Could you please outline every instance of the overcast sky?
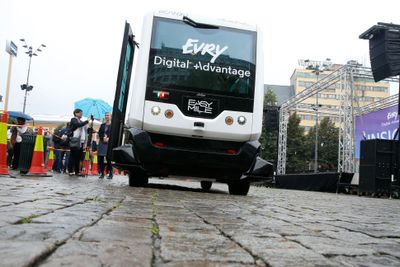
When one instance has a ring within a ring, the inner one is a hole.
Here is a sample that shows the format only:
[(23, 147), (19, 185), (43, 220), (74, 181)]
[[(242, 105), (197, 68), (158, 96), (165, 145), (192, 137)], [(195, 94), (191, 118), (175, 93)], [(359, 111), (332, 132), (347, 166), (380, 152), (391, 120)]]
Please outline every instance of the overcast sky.
[[(334, 63), (344, 63), (348, 60), (355, 59), (362, 63), (369, 65), (368, 41), (358, 39), (359, 35), (377, 22), (392, 22), (400, 25), (400, 0), (394, 0), (345, 0), (326, 1), (318, 0), (243, 1), (227, 0), (205, 0), (199, 1), (155, 0), (137, 1), (129, 0), (97, 1), (79, 0), (60, 1), (54, 0), (0, 0), (0, 95), (5, 95), (6, 80), (9, 56), (5, 51), (6, 40), (13, 40), (19, 47), (18, 57), (14, 58), (12, 72), (11, 93), (9, 101), (9, 110), (22, 110), (24, 94), (19, 85), (26, 82), (29, 58), (24, 52), (19, 38), (25, 38), (28, 44), (35, 48), (44, 42), (47, 46), (39, 56), (32, 59), (30, 82), (35, 88), (28, 95), (26, 111), (31, 114), (47, 114), (70, 115), (75, 101), (87, 97), (101, 98), (112, 105), (113, 100), (125, 19), (129, 22), (138, 42), (140, 43), (142, 20), (148, 10), (159, 9), (179, 11), (245, 22), (249, 24), (256, 24), (264, 31), (265, 83), (271, 84), (289, 85), (289, 79), (299, 59), (323, 60), (330, 57)], [(0, 102), (0, 110), (5, 105)]]

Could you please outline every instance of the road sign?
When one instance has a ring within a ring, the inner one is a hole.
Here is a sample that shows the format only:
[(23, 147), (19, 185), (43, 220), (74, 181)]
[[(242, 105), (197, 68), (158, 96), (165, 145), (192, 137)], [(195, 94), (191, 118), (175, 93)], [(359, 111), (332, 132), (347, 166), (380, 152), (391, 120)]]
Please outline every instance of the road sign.
[(17, 56), (17, 52), (18, 48), (12, 41), (7, 41), (6, 46), (6, 52), (15, 57)]

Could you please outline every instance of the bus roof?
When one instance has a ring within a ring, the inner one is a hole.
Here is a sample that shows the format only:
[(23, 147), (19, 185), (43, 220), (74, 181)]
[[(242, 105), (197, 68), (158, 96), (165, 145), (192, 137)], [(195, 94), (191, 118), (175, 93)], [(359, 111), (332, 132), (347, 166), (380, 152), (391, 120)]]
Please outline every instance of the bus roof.
[(199, 23), (201, 23), (219, 26), (239, 29), (253, 31), (257, 31), (257, 26), (255, 25), (251, 25), (241, 22), (235, 21), (231, 21), (223, 19), (207, 18), (209, 17), (200, 16), (196, 14), (190, 14), (182, 12), (175, 11), (159, 10), (154, 10), (151, 14), (152, 16), (168, 18), (179, 20), (182, 20), (184, 16), (191, 17), (189, 18)]

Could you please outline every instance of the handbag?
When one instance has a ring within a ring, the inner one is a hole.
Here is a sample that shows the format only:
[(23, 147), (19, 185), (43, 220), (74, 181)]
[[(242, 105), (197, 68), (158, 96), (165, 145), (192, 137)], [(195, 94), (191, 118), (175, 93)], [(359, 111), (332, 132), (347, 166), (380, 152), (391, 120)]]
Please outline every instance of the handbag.
[(70, 144), (70, 148), (74, 148), (79, 149), (80, 147), (80, 138), (76, 137), (71, 137), (70, 139), (69, 146)]

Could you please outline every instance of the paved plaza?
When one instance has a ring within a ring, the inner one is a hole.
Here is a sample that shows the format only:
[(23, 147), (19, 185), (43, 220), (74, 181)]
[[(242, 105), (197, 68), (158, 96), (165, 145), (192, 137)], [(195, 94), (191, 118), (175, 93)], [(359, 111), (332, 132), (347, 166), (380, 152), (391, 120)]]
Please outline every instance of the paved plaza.
[(400, 201), (395, 199), (383, 199), (341, 194), (324, 193), (252, 187), (247, 197), (228, 195), (226, 184), (214, 184), (210, 193), (201, 192), (199, 182), (151, 179), (148, 188), (134, 188), (127, 185), (128, 177), (118, 176), (111, 180), (101, 180), (96, 177), (82, 178), (55, 175), (51, 177), (0, 177), (0, 266), (207, 266), (400, 266)]

